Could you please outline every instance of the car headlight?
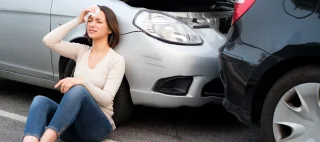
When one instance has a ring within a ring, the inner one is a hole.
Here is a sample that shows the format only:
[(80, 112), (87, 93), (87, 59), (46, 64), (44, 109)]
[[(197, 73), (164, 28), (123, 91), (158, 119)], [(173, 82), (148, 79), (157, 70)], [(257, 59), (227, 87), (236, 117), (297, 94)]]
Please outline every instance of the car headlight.
[(166, 42), (177, 44), (190, 45), (199, 45), (203, 44), (203, 41), (199, 35), (186, 24), (182, 22), (170, 15), (162, 13), (158, 11), (148, 10), (141, 10), (135, 17), (133, 24), (141, 30), (150, 36), (163, 41)]

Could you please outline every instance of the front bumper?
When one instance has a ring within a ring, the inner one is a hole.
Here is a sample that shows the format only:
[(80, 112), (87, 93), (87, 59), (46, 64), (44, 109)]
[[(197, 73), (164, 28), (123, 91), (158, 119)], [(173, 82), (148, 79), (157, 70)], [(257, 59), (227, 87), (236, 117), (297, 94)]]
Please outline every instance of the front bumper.
[[(202, 96), (203, 89), (206, 84), (214, 80), (219, 80), (218, 57), (218, 48), (222, 46), (225, 41), (224, 37), (212, 29), (199, 29), (195, 31), (201, 36), (204, 41), (204, 45), (194, 46), (176, 45), (163, 42), (153, 38), (141, 32), (137, 32), (125, 35), (121, 37), (121, 41), (116, 49), (118, 53), (124, 56), (126, 63), (126, 72), (125, 74), (130, 86), (131, 97), (134, 104), (140, 105), (160, 107), (201, 106), (211, 102), (220, 103), (222, 102), (222, 97), (210, 96)], [(187, 93), (183, 95), (176, 95), (157, 92), (154, 89), (155, 85), (160, 79), (172, 77), (176, 77), (178, 76), (191, 77), (193, 78), (192, 82), (188, 88)], [(209, 86), (217, 89), (223, 85), (213, 85)]]

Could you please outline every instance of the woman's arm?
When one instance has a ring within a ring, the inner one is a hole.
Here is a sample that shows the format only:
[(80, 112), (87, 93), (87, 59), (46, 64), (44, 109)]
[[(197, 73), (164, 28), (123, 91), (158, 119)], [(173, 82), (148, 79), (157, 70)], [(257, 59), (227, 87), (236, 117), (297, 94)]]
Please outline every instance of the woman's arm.
[(113, 101), (116, 94), (123, 79), (123, 78), (125, 71), (125, 61), (123, 57), (122, 56), (118, 56), (118, 58), (114, 61), (112, 66), (108, 73), (108, 75), (103, 89), (101, 89), (97, 87), (89, 81), (85, 79), (84, 80), (82, 85), (87, 89), (96, 101), (100, 106), (105, 107), (111, 103)]
[(73, 28), (82, 23), (80, 19), (78, 17), (58, 27), (47, 34), (43, 39), (43, 41), (47, 47), (56, 52), (62, 56), (75, 60), (79, 51), (79, 49), (84, 47), (84, 45), (77, 43), (73, 43), (66, 41), (61, 40), (66, 36), (66, 34), (72, 30)]

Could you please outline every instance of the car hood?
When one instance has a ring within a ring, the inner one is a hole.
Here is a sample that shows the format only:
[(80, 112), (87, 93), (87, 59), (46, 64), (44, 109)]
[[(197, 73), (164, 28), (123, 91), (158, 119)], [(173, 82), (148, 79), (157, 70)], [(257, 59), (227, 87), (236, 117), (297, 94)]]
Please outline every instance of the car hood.
[(149, 9), (159, 10), (163, 11), (180, 12), (211, 12), (215, 11), (228, 10), (233, 7), (234, 3), (234, 0), (160, 0), (120, 0), (122, 1), (133, 7), (141, 7)]
[(162, 11), (175, 17), (185, 22), (193, 28), (205, 28), (209, 27), (215, 29), (223, 34), (227, 33), (231, 25), (231, 20), (233, 13), (234, 4), (234, 0), (160, 0), (119, 0), (124, 2), (128, 5), (135, 8), (143, 8)]

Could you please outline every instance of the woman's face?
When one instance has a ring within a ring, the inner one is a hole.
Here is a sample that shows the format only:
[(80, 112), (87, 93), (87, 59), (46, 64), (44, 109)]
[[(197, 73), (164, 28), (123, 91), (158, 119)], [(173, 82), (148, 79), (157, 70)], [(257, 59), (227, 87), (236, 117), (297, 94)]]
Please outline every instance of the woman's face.
[(94, 39), (107, 38), (108, 36), (111, 32), (108, 26), (104, 12), (100, 11), (98, 15), (96, 17), (90, 16), (88, 19), (87, 27), (87, 31), (89, 38)]

